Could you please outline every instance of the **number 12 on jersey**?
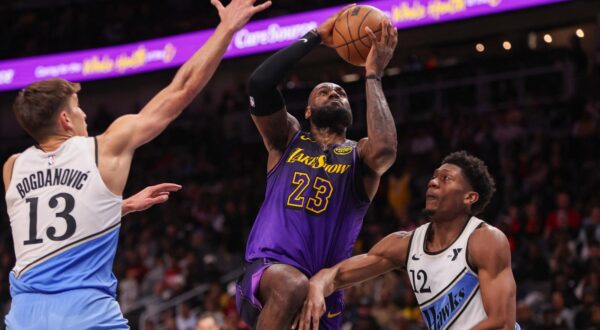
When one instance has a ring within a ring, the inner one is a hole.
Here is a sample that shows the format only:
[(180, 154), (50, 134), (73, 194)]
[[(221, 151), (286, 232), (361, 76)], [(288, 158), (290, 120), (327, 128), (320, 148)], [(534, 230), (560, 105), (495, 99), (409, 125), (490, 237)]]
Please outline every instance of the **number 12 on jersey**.
[(329, 204), (329, 200), (333, 192), (333, 186), (330, 180), (317, 176), (312, 183), (312, 196), (307, 198), (303, 194), (311, 184), (311, 178), (306, 172), (294, 172), (294, 175), (292, 179), (292, 184), (295, 188), (288, 197), (287, 202), (288, 207), (303, 209), (309, 213), (314, 214), (320, 214), (326, 211)]

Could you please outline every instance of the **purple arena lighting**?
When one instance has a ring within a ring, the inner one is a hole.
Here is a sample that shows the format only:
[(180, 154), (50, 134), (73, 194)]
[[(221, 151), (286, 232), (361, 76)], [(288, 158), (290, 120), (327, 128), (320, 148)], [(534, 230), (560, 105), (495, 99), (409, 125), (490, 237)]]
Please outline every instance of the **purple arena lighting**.
[[(138, 42), (125, 45), (51, 55), (31, 57), (12, 60), (0, 61), (0, 91), (17, 89), (39, 80), (58, 77), (73, 81), (81, 81), (112, 78), (180, 66), (184, 62), (214, 33), (212, 29), (197, 32)], [(385, 12), (397, 28), (401, 29), (440, 23), (567, 1), (569, 0), (402, 0), (381, 0), (360, 3), (374, 6)], [(225, 58), (241, 56), (276, 50), (288, 45), (311, 29), (316, 27), (342, 7), (332, 7), (324, 9), (251, 22), (244, 28), (236, 33), (230, 46), (225, 54)]]

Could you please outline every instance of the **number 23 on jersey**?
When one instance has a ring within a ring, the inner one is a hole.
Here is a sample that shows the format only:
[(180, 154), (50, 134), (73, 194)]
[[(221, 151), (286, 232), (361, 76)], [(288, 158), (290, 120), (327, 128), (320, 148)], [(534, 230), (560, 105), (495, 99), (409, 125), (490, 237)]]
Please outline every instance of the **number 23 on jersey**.
[[(307, 213), (319, 215), (326, 211), (329, 204), (329, 200), (334, 190), (332, 182), (317, 175), (312, 182), (310, 176), (304, 172), (294, 172), (291, 184), (295, 187), (287, 199), (287, 206), (291, 208), (304, 209)], [(310, 185), (312, 188), (308, 196), (303, 195)]]

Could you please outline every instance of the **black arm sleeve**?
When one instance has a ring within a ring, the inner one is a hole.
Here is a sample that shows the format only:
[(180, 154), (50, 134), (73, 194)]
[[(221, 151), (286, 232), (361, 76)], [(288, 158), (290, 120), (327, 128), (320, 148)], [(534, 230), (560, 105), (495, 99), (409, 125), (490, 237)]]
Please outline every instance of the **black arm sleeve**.
[(284, 101), (280, 92), (277, 88), (278, 84), (291, 68), (308, 53), (320, 44), (321, 40), (320, 36), (316, 31), (311, 30), (291, 45), (278, 51), (262, 63), (251, 75), (248, 81), (247, 87), (250, 98), (250, 110), (253, 115), (258, 116), (265, 116), (276, 112), (284, 107)]

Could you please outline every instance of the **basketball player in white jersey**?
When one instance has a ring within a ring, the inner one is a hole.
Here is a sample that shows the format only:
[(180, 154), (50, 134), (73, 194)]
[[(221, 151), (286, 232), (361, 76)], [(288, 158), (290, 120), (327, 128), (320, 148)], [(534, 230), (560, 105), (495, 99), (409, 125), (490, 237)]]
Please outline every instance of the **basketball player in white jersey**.
[(476, 217), (488, 204), (495, 190), (494, 180), (481, 160), (463, 151), (450, 154), (435, 171), (428, 185), (425, 212), (432, 221), (411, 232), (398, 232), (391, 234), (379, 242), (366, 254), (355, 256), (318, 273), (310, 280), (309, 292), (299, 317), (299, 330), (318, 329), (319, 319), (325, 311), (324, 298), (338, 290), (368, 280), (395, 269), (406, 269), (425, 322), (430, 330), (462, 329), (520, 329), (516, 322), (516, 286), (511, 267), (511, 256), (507, 238), (501, 231)]
[(156, 95), (138, 114), (122, 116), (110, 125), (106, 132), (96, 137), (87, 137), (86, 118), (78, 103), (79, 85), (60, 79), (53, 79), (35, 83), (19, 92), (13, 108), (19, 123), (38, 143), (20, 154), (10, 157), (3, 167), (3, 177), (6, 188), (6, 201), (12, 229), (16, 263), (9, 276), (12, 300), (11, 309), (5, 320), (8, 329), (129, 329), (115, 299), (117, 283), (112, 271), (121, 219), (122, 193), (127, 180), (134, 151), (160, 134), (189, 104), (204, 87), (215, 71), (234, 34), (256, 13), (270, 6), (270, 1), (254, 6), (255, 0), (233, 0), (225, 7), (217, 0), (211, 0), (212, 4), (217, 8), (221, 21), (208, 41), (179, 70), (170, 84)]

